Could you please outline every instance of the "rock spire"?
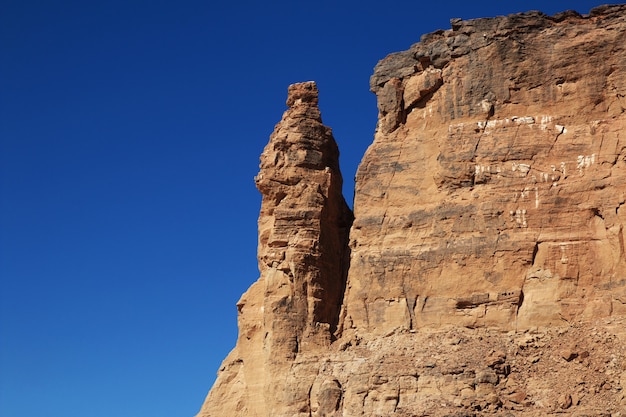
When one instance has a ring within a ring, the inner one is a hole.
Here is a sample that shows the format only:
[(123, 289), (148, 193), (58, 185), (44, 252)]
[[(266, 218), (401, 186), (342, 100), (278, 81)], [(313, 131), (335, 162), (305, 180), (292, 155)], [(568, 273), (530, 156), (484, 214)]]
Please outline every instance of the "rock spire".
[(322, 124), (318, 103), (318, 91), (314, 81), (289, 86), (287, 102), (289, 107), (275, 128), (261, 156), (260, 171), (255, 180), (263, 199), (258, 223), (259, 229), (258, 257), (260, 277), (237, 303), (239, 314), (239, 338), (237, 346), (225, 361), (215, 390), (211, 392), (199, 416), (229, 415), (224, 410), (251, 417), (260, 416), (297, 415), (293, 405), (303, 393), (286, 379), (296, 358), (304, 353), (327, 349), (334, 339), (344, 292), (349, 259), (348, 236), (353, 216), (342, 195), (342, 178), (339, 168), (339, 151), (330, 128)]

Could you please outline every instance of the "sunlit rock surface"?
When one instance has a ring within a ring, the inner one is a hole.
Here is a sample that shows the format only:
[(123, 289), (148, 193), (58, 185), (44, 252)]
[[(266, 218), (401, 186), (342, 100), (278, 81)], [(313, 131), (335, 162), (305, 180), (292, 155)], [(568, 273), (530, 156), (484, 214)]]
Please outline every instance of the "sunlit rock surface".
[(370, 86), (378, 99), (379, 118), (375, 136), (357, 172), (353, 217), (342, 197), (337, 147), (329, 129), (321, 123), (314, 82), (290, 86), (286, 110), (262, 156), (257, 185), (263, 196), (259, 225), (259, 279), (239, 300), (239, 338), (198, 416), (335, 416), (472, 416), (621, 415), (626, 409), (626, 262), (624, 250), (626, 159), (626, 6), (602, 6), (583, 16), (571, 11), (549, 16), (537, 12), (468, 21), (452, 19), (451, 29), (426, 35), (408, 50), (390, 55), (377, 64)]

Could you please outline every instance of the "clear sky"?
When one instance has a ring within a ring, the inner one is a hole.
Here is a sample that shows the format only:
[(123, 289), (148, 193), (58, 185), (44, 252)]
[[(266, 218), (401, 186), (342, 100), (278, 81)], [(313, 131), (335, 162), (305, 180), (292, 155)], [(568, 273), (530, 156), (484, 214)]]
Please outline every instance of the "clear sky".
[(418, 41), (423, 33), (449, 28), (449, 18), (487, 17), (535, 9), (551, 14), (572, 8), (584, 14), (602, 1), (327, 1), (218, 1), (111, 0), (105, 1), (3, 0), (0, 10), (0, 417), (191, 417), (199, 410), (219, 366), (236, 341), (236, 300), (258, 276), (256, 260), (256, 222), (261, 199), (252, 180), (258, 169), (258, 157), (285, 108), (287, 85), (298, 81), (317, 80), (324, 123), (332, 127), (340, 149), (347, 199), (351, 204), (354, 172), (372, 138), (377, 115), (375, 97), (368, 90), (368, 79), (377, 61)]

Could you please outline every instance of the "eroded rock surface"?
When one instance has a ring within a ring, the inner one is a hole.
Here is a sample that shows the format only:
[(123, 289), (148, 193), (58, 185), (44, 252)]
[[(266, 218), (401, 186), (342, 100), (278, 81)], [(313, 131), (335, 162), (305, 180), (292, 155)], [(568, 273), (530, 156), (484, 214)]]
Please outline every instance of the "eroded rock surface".
[(308, 400), (308, 387), (303, 391), (302, 381), (286, 382), (285, 377), (296, 358), (307, 352), (325, 351), (334, 339), (344, 292), (349, 259), (348, 235), (353, 216), (342, 195), (342, 179), (338, 163), (339, 152), (330, 128), (323, 125), (318, 105), (318, 91), (314, 82), (290, 85), (287, 102), (289, 107), (276, 127), (261, 157), (260, 170), (255, 182), (263, 197), (259, 221), (259, 235), (258, 256), (260, 277), (237, 303), (239, 314), (239, 335), (237, 346), (225, 361), (215, 388), (211, 391), (200, 415), (216, 416), (233, 415), (257, 416), (296, 415), (294, 403)]
[(366, 416), (470, 416), (623, 415), (626, 405), (626, 259), (624, 253), (626, 164), (626, 5), (598, 7), (585, 16), (571, 11), (552, 16), (534, 12), (489, 19), (451, 20), (451, 29), (426, 35), (407, 51), (392, 54), (377, 64), (370, 86), (378, 98), (379, 120), (374, 140), (363, 159), (357, 175), (353, 218), (343, 199), (336, 146), (329, 129), (321, 124), (314, 83), (291, 85), (286, 110), (262, 156), (257, 185), (263, 196), (259, 225), (259, 279), (238, 302), (240, 335), (236, 347), (226, 359), (198, 417), (237, 416), (331, 417)]
[(494, 326), (507, 330), (561, 324), (581, 319), (623, 314), (626, 292), (624, 247), (626, 155), (624, 134), (626, 99), (626, 6), (602, 7), (583, 17), (572, 11), (551, 17), (535, 12), (505, 17), (452, 22), (452, 29), (427, 35), (409, 50), (382, 59), (371, 79), (371, 89), (377, 94), (380, 117), (375, 139), (358, 169), (355, 197), (355, 222), (351, 235), (353, 249), (346, 303), (346, 329), (383, 334), (393, 328), (413, 329), (453, 324), (472, 327)]

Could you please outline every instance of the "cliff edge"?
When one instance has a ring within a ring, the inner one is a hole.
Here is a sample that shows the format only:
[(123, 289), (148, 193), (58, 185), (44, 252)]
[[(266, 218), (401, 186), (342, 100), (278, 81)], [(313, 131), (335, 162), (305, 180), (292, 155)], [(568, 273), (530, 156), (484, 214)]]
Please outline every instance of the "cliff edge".
[(379, 118), (374, 140), (364, 156), (356, 176), (354, 215), (343, 200), (337, 148), (330, 129), (322, 124), (314, 82), (290, 85), (286, 111), (263, 152), (256, 182), (263, 197), (259, 223), (259, 278), (238, 302), (239, 337), (235, 349), (227, 356), (198, 417), (237, 416), (473, 416), (620, 415), (626, 408), (626, 256), (624, 252), (626, 208), (626, 5), (600, 6), (584, 16), (570, 10), (550, 17), (539, 12), (465, 21), (452, 19), (451, 29), (428, 34), (407, 51), (392, 54), (378, 63), (369, 86), (378, 98)]

